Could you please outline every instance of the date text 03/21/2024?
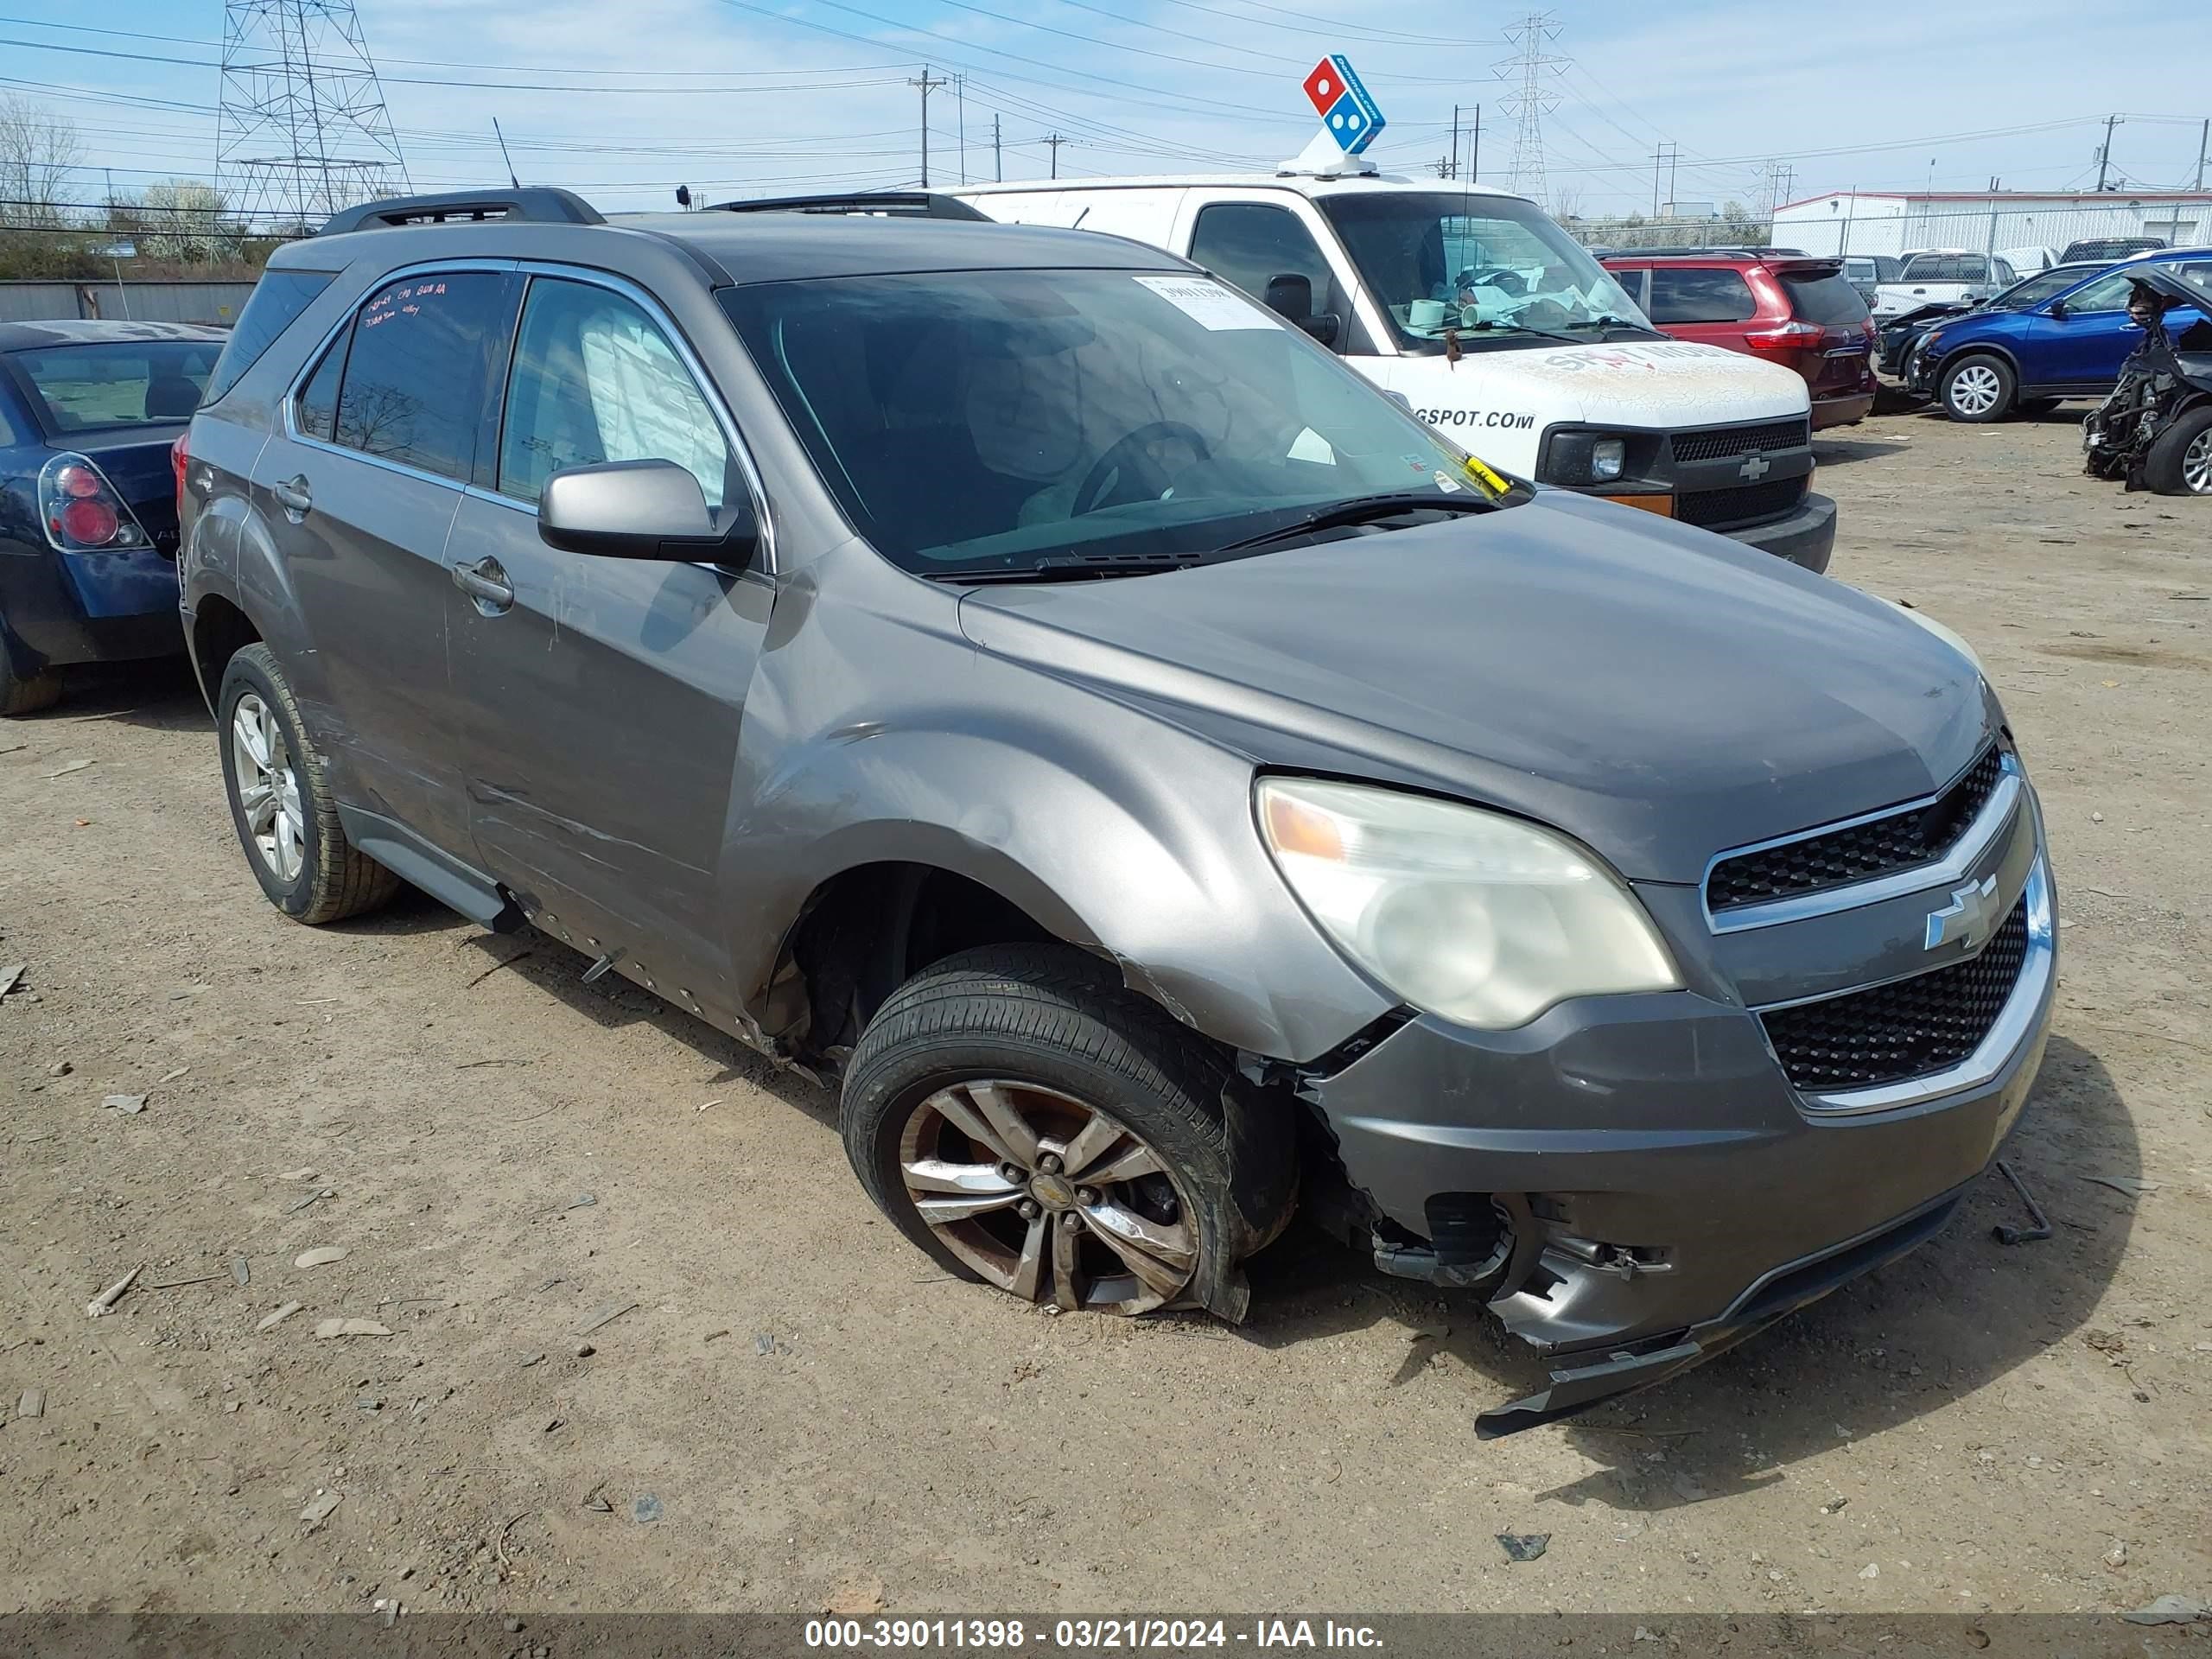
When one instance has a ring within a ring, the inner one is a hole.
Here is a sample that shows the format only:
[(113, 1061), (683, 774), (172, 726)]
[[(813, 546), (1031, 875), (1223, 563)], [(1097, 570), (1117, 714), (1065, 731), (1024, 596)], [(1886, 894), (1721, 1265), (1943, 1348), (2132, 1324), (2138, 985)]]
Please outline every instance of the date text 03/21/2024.
[(1058, 1619), (1050, 1626), (1010, 1619), (812, 1619), (805, 1626), (806, 1646), (818, 1649), (942, 1650), (1043, 1648), (1057, 1650), (1243, 1649), (1255, 1653), (1287, 1652), (1303, 1649), (1381, 1649), (1381, 1637), (1370, 1626), (1327, 1620), (1259, 1618), (1249, 1629), (1231, 1628), (1226, 1620), (1135, 1618)]

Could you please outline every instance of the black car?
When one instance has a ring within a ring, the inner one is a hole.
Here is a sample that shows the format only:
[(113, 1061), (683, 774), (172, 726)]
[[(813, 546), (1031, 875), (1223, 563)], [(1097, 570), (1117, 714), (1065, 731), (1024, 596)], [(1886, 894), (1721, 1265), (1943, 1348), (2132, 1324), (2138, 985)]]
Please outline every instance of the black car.
[(2062, 263), (2086, 262), (2108, 264), (2137, 253), (2160, 251), (2171, 245), (2164, 238), (2151, 236), (2084, 238), (2069, 244), (2062, 254)]
[(60, 321), (0, 325), (0, 715), (20, 715), (51, 705), (61, 693), (58, 669), (70, 664), (183, 653), (177, 608), (175, 477), (171, 449), (198, 406), (228, 332), (204, 326), (143, 322)]

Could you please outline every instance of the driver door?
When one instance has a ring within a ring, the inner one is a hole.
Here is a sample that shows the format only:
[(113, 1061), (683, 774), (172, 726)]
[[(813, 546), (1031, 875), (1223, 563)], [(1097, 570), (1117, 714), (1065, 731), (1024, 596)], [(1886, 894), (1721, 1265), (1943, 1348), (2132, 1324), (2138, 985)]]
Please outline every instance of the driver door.
[(1205, 270), (1277, 311), (1342, 355), (1374, 355), (1373, 340), (1384, 337), (1359, 315), (1361, 286), (1318, 214), (1303, 198), (1289, 192), (1254, 192), (1202, 196), (1194, 190), (1186, 200), (1173, 245)]
[(465, 729), (461, 748), (472, 837), (482, 865), (580, 950), (616, 956), (624, 972), (692, 1009), (729, 1007), (728, 944), (718, 920), (740, 721), (769, 618), (773, 587), (766, 573), (679, 562), (592, 557), (551, 549), (538, 536), (535, 505), (547, 475), (561, 467), (605, 461), (670, 459), (695, 474), (711, 507), (748, 488), (730, 427), (705, 391), (672, 323), (632, 296), (588, 276), (533, 274), (523, 302), (496, 451), (461, 505), (447, 545), (449, 671)]

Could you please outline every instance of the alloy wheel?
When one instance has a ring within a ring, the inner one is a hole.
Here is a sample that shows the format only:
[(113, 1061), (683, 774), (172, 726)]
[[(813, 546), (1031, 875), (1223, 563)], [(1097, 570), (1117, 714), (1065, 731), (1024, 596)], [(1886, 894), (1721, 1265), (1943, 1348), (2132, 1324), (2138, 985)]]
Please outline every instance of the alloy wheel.
[(1995, 406), (2001, 393), (2001, 381), (1997, 371), (1987, 364), (1971, 364), (1962, 366), (1951, 379), (1947, 397), (1955, 410), (1962, 415), (1977, 416), (1986, 414)]
[(2182, 478), (2186, 487), (2191, 493), (2202, 494), (2212, 493), (2212, 426), (2197, 435), (2184, 452), (2181, 466)]
[(289, 886), (298, 879), (305, 861), (304, 817), (297, 775), (282, 728), (272, 709), (254, 692), (244, 693), (234, 705), (230, 734), (232, 765), (240, 809), (257, 856), (280, 883)]
[(1112, 1117), (1070, 1095), (1033, 1084), (981, 1079), (939, 1090), (914, 1106), (901, 1133), (898, 1161), (906, 1194), (922, 1218), (952, 1252), (983, 1278), (1025, 1300), (1123, 1314), (1147, 1313), (1175, 1299), (1188, 1285), (1198, 1266), (1198, 1242), (1194, 1211), (1159, 1153)]

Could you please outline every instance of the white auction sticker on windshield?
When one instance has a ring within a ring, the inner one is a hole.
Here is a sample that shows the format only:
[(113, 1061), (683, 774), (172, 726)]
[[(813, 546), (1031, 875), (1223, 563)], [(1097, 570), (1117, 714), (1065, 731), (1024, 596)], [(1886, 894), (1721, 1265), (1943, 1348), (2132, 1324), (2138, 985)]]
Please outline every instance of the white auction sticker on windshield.
[(1134, 280), (1172, 303), (1209, 331), (1266, 329), (1280, 326), (1274, 316), (1211, 278), (1201, 277), (1140, 276)]

